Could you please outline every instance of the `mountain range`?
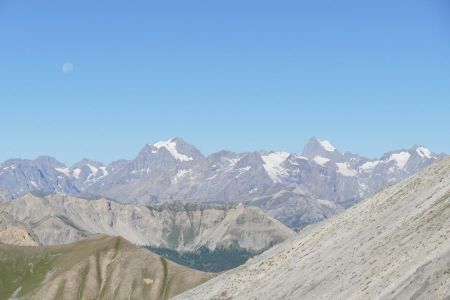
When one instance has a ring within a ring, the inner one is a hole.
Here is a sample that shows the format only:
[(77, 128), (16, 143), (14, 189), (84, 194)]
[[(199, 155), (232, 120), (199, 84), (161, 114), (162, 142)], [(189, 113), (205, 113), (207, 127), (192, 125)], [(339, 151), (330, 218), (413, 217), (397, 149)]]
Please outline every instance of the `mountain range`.
[(291, 227), (301, 227), (324, 219), (358, 202), (363, 198), (414, 174), (442, 156), (434, 153), (422, 146), (415, 146), (407, 150), (392, 151), (375, 160), (347, 152), (343, 154), (329, 142), (312, 137), (301, 153), (255, 151), (242, 153), (222, 151), (205, 156), (197, 149), (180, 138), (174, 138), (169, 140), (146, 145), (133, 160), (119, 160), (106, 165), (91, 160), (85, 159), (69, 167), (53, 158), (43, 156), (34, 160), (16, 159), (7, 160), (0, 165), (0, 200), (5, 202), (29, 193), (72, 195), (90, 199), (104, 197), (121, 203), (154, 204), (177, 200), (207, 203), (243, 203), (261, 208), (277, 219)]
[(178, 300), (185, 299), (322, 299), (450, 299), (450, 158), (447, 157), (400, 183), (387, 188), (329, 219), (307, 227), (297, 236), (282, 243), (251, 259), (246, 263), (174, 298)]

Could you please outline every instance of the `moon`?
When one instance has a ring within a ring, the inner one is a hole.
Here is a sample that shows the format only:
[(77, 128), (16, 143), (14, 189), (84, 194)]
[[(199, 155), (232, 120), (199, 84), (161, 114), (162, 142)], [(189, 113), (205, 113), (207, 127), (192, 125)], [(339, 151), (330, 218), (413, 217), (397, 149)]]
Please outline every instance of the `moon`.
[(62, 71), (65, 73), (69, 73), (73, 72), (74, 68), (74, 67), (72, 63), (64, 63), (62, 67)]

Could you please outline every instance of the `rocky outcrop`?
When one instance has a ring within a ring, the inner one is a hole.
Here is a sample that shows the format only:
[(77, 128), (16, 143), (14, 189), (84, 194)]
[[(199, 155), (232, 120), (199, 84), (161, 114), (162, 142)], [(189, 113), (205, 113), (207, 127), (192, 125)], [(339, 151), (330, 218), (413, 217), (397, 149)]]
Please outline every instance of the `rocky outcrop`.
[(26, 246), (38, 246), (37, 238), (28, 227), (24, 224), (16, 221), (13, 217), (8, 214), (4, 212), (0, 212), (0, 242), (13, 245)]

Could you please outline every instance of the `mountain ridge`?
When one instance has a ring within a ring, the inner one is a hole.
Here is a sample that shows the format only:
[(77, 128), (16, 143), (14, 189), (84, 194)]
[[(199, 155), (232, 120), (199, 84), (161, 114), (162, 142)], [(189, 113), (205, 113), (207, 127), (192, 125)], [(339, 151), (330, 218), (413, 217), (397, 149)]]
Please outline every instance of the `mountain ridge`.
[[(28, 235), (34, 237), (34, 242), (44, 245), (66, 244), (97, 234), (104, 234), (121, 236), (135, 244), (156, 247), (162, 247), (180, 251), (195, 251), (203, 247), (213, 250), (217, 248), (238, 248), (253, 252), (258, 252), (282, 241), (296, 234), (292, 230), (264, 213), (261, 209), (254, 207), (249, 207), (239, 204), (225, 206), (196, 203), (165, 203), (155, 206), (146, 206), (118, 203), (107, 199), (85, 200), (70, 196), (50, 195), (43, 197), (39, 197), (32, 195), (26, 195), (5, 204), (0, 204), (0, 230), (2, 223), (9, 224), (17, 224), (17, 228), (26, 228)], [(28, 236), (22, 231), (18, 231), (21, 236)], [(15, 244), (21, 244), (19, 239)]]
[[(152, 204), (175, 200), (199, 202), (234, 203), (256, 203), (272, 216), (292, 227), (300, 227), (323, 219), (336, 212), (346, 208), (384, 187), (400, 181), (429, 165), (441, 156), (433, 153), (423, 146), (415, 146), (407, 150), (390, 151), (378, 159), (370, 159), (348, 152), (343, 154), (328, 141), (312, 137), (301, 153), (292, 153), (280, 151), (264, 151), (237, 153), (225, 150), (205, 156), (197, 149), (180, 138), (174, 138), (169, 140), (145, 145), (135, 159), (117, 161), (107, 165), (85, 159), (70, 167), (64, 165), (49, 157), (42, 157), (36, 160), (9, 160), (0, 165), (0, 200), (7, 201), (30, 192), (56, 193), (79, 196), (85, 198), (106, 197), (123, 203)], [(290, 194), (289, 199), (279, 197), (281, 193)], [(280, 203), (289, 203), (288, 207), (283, 210)], [(268, 200), (263, 203), (263, 198)]]

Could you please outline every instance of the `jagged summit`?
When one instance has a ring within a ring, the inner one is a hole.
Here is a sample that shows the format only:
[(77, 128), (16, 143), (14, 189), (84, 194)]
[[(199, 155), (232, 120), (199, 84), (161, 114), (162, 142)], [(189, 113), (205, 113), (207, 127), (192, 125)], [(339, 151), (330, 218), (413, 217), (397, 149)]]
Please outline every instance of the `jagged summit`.
[(330, 161), (339, 162), (345, 160), (345, 156), (339, 152), (336, 148), (330, 141), (326, 140), (322, 140), (316, 137), (312, 137), (304, 147), (301, 155), (310, 159), (314, 161), (320, 165), (325, 165)]
[(197, 149), (179, 137), (167, 140), (145, 145), (134, 159), (117, 161), (107, 165), (85, 159), (69, 168), (49, 157), (35, 160), (9, 160), (0, 165), (0, 201), (8, 201), (29, 192), (58, 193), (69, 195), (82, 195), (91, 198), (101, 196), (125, 203), (153, 204), (175, 200), (199, 202), (230, 203), (251, 203), (262, 208), (272, 216), (293, 227), (302, 226), (325, 218), (336, 212), (348, 207), (383, 188), (414, 174), (440, 157), (423, 146), (416, 146), (408, 150), (391, 151), (376, 159), (369, 159), (359, 155), (339, 152), (331, 142), (312, 137), (301, 154), (281, 151), (258, 151), (239, 153), (228, 151), (221, 151), (205, 156)]
[(179, 137), (176, 137), (169, 140), (157, 142), (153, 144), (149, 145), (152, 149), (152, 153), (158, 153), (160, 149), (164, 148), (166, 150), (170, 153), (173, 158), (179, 161), (190, 161), (204, 158), (203, 154), (197, 149), (193, 146), (189, 144)]

